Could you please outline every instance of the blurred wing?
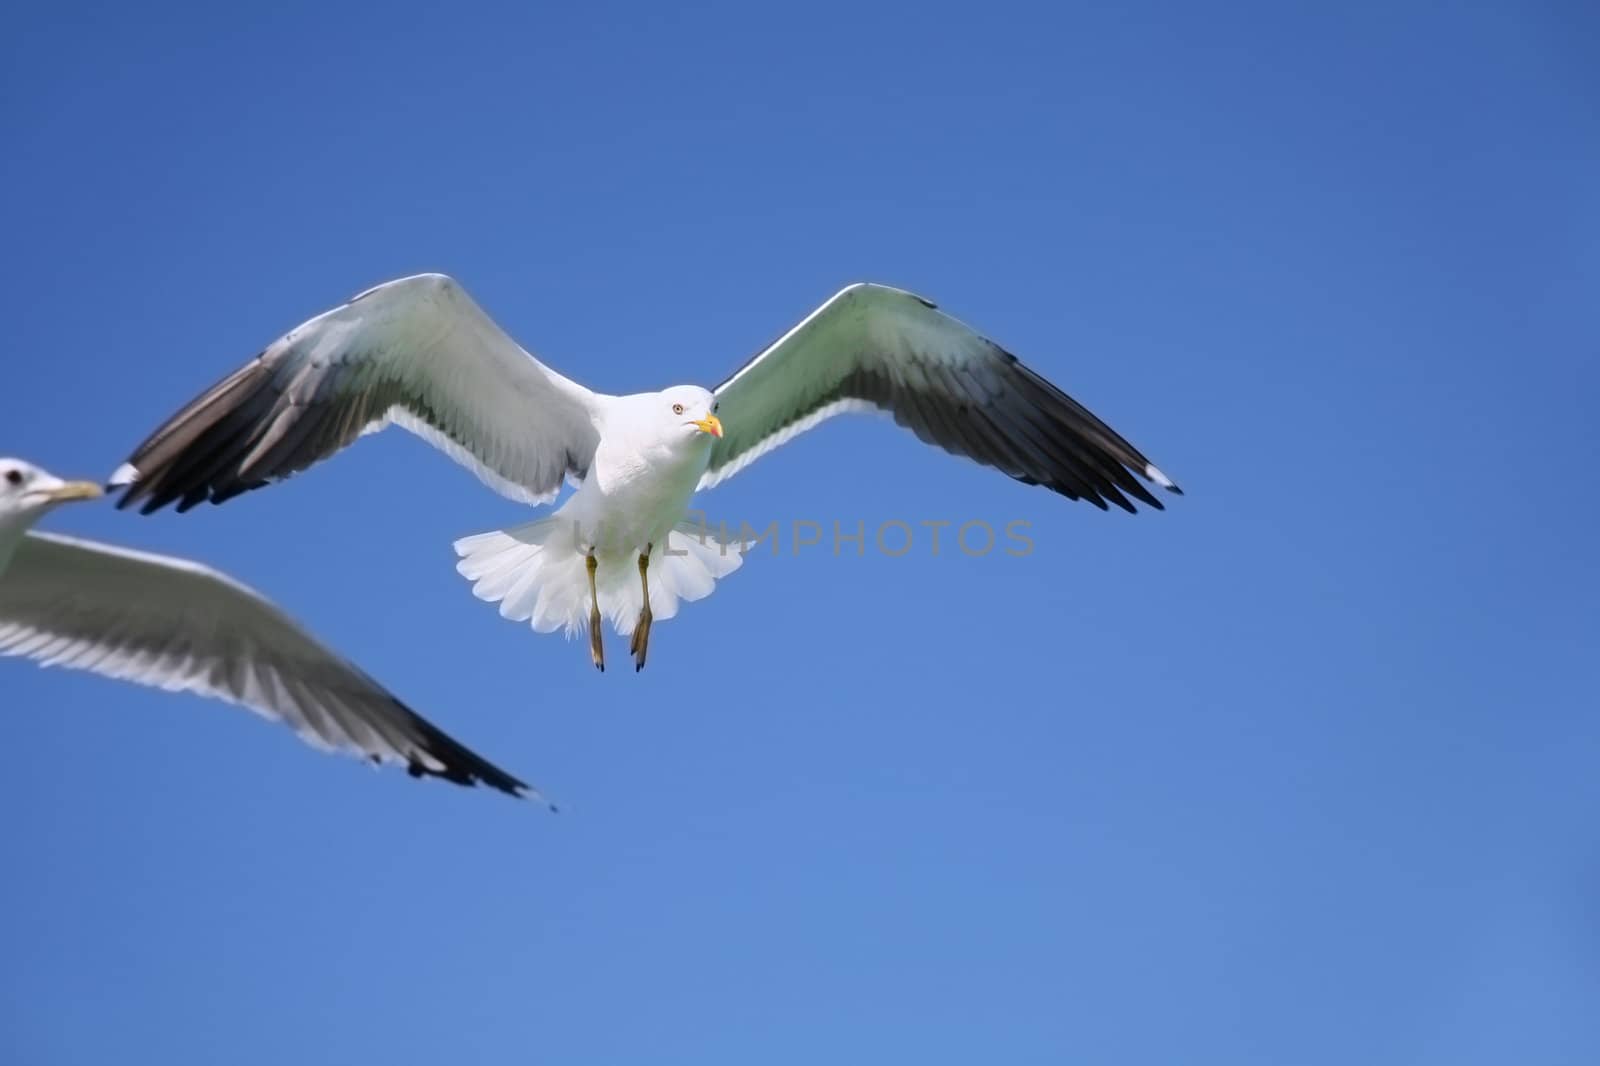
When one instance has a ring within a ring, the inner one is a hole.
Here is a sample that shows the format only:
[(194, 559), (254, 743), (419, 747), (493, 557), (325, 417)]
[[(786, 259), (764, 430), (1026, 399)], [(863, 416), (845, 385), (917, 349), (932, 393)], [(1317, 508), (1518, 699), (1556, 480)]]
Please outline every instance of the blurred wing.
[(858, 411), (886, 412), (926, 442), (995, 468), (1024, 483), (1043, 485), (1072, 499), (1084, 499), (1105, 510), (1108, 501), (1132, 513), (1130, 496), (1158, 509), (1163, 506), (1137, 478), (1178, 494), (1182, 491), (1136, 449), (1092, 413), (1001, 348), (912, 293), (873, 284), (857, 284), (842, 290), (716, 389), (724, 435), (714, 446), (711, 465), (698, 486), (705, 489), (735, 474), (756, 459), (835, 414)]
[(548, 369), (510, 339), (450, 277), (430, 273), (384, 283), (296, 328), (181, 410), (150, 436), (112, 477), (112, 487), (127, 487), (118, 507), (141, 502), (144, 514), (175, 502), (181, 512), (207, 500), (217, 503), (305, 469), (365, 435), (395, 423), (417, 434), (475, 472), (487, 484), (510, 498), (532, 503), (554, 498), (565, 476), (585, 473), (598, 440), (593, 414), (605, 398)]
[(316, 748), (350, 751), (376, 761), (405, 763), (413, 776), (432, 775), (463, 785), (484, 784), (518, 796), (530, 790), (527, 785), (484, 760), (417, 715), (360, 670), (313, 639), (280, 610), (248, 588), (199, 564), (65, 537), (34, 533), (24, 536), (9, 567), (0, 576), (0, 655), (24, 656), (45, 665), (73, 668), (168, 691), (187, 691), (241, 705), (286, 724)]

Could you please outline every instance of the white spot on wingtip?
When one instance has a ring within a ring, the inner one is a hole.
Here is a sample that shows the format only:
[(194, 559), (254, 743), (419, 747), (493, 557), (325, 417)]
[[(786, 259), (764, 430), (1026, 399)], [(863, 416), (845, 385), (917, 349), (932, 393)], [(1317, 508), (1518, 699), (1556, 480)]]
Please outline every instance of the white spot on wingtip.
[(111, 488), (120, 488), (128, 486), (137, 481), (140, 475), (137, 469), (130, 464), (124, 463), (112, 474), (107, 484)]
[(1147, 464), (1145, 471), (1146, 478), (1164, 488), (1174, 491), (1177, 485), (1153, 464)]

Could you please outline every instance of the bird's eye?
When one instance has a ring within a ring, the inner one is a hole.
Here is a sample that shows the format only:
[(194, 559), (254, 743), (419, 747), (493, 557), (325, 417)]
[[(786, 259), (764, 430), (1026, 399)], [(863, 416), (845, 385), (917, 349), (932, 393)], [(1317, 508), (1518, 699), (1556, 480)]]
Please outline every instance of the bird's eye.
[(718, 411), (720, 407), (720, 403), (714, 403), (712, 409), (713, 414)]
[(684, 411), (684, 406), (681, 404), (674, 404), (672, 408), (674, 415), (682, 415)]
[(22, 483), (25, 478), (19, 469), (13, 468), (5, 472), (4, 477), (7, 483), (14, 486)]

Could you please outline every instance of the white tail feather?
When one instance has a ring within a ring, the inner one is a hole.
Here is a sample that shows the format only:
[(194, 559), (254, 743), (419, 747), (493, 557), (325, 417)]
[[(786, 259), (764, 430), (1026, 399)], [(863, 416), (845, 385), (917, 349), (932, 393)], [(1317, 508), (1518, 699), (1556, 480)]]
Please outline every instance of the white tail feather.
[[(499, 603), (502, 617), (528, 623), (541, 634), (565, 627), (568, 637), (587, 631), (590, 603), (586, 556), (579, 550), (577, 534), (570, 520), (557, 515), (513, 527), (467, 537), (455, 542), (458, 572), (473, 582), (473, 594), (484, 601)], [(653, 622), (667, 621), (677, 613), (680, 603), (702, 599), (713, 591), (717, 580), (737, 569), (744, 561), (738, 544), (727, 544), (698, 523), (679, 522), (665, 544), (652, 550), (648, 571)], [(644, 604), (635, 554), (602, 552), (595, 577), (600, 609), (619, 635), (630, 636)]]

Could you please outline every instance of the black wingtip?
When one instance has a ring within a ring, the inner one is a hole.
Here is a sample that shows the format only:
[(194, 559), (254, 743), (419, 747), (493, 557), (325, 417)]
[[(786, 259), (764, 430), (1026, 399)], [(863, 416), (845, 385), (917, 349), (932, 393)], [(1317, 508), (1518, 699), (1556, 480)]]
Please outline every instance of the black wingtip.
[(407, 770), (411, 777), (434, 777), (465, 787), (486, 786), (521, 800), (533, 796), (542, 799), (536, 789), (481, 757), (424, 719), (398, 700), (393, 704), (406, 715), (419, 735), (421, 751), (426, 752), (438, 766), (429, 766), (414, 758), (408, 759)]
[(471, 765), (462, 765), (462, 759), (447, 764), (441, 769), (433, 769), (415, 761), (407, 762), (407, 772), (410, 777), (418, 779), (433, 777), (467, 788), (485, 786), (520, 800), (536, 797), (543, 800), (532, 787), (482, 760), (471, 756)]
[(127, 509), (138, 498), (144, 487), (142, 476), (130, 459), (113, 472), (105, 482), (104, 488), (107, 498), (115, 497), (114, 506), (119, 510)]
[(1184, 496), (1183, 490), (1170, 478), (1152, 463), (1147, 463), (1142, 473), (1145, 479), (1175, 495)]

